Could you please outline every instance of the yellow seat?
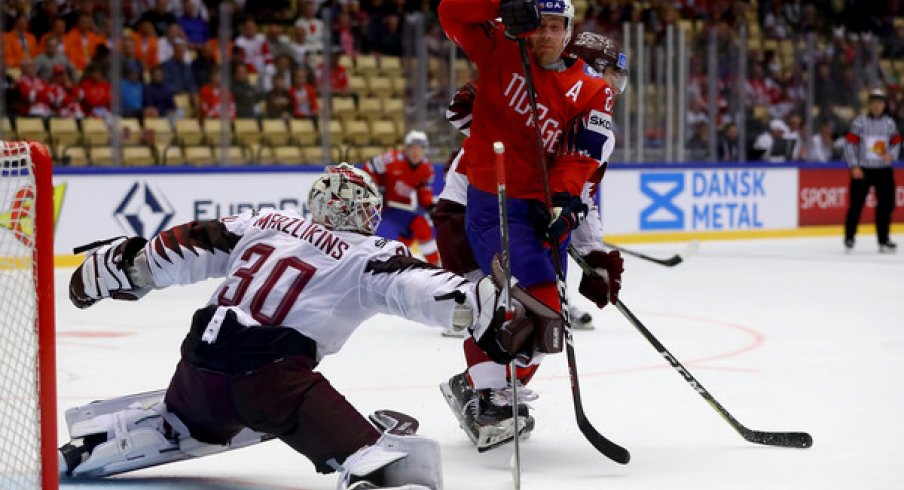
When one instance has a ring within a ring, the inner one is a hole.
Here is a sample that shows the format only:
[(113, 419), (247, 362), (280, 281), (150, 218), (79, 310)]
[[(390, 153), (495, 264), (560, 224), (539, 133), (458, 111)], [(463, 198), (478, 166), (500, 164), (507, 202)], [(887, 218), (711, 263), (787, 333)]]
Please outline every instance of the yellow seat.
[[(355, 69), (355, 64), (353, 59), (351, 56), (343, 54), (344, 55), (340, 55), (338, 64), (343, 67), (349, 72), (353, 72)], [(323, 59), (317, 60), (317, 64), (311, 66), (318, 66)]]
[(400, 128), (404, 127), (405, 121), (405, 104), (403, 98), (382, 98), (384, 119), (388, 118), (390, 120), (398, 127)]
[(234, 124), (235, 128), (235, 138), (237, 143), (241, 145), (250, 147), (261, 142), (261, 132), (258, 126), (257, 120), (253, 119), (236, 119)]
[(146, 118), (144, 121), (144, 129), (149, 143), (153, 143), (159, 145), (167, 145), (172, 143), (174, 132), (169, 120), (165, 118)]
[(358, 109), (356, 108), (354, 98), (337, 96), (338, 97), (332, 97), (331, 104), (331, 116), (343, 121), (354, 119), (358, 113)]
[(356, 162), (363, 162), (369, 160), (373, 158), (382, 155), (386, 151), (383, 147), (379, 146), (364, 146), (357, 148), (359, 160), (356, 160)]
[(122, 163), (126, 166), (151, 166), (156, 164), (155, 158), (149, 147), (145, 146), (128, 146), (123, 148), (122, 153)]
[(341, 158), (340, 148), (334, 146), (331, 148), (329, 158), (325, 160), (325, 156), (321, 146), (308, 146), (301, 148), (303, 163), (317, 165), (324, 165), (338, 162)]
[(167, 165), (183, 165), (185, 162), (185, 156), (182, 147), (177, 145), (171, 145), (173, 146), (158, 147), (158, 157), (162, 164)]
[(104, 120), (97, 118), (87, 118), (82, 121), (82, 127), (83, 141), (84, 145), (89, 147), (102, 146), (108, 146), (110, 143), (110, 129)]
[(357, 120), (343, 121), (344, 137), (345, 142), (354, 146), (360, 146), (369, 144), (371, 140), (370, 129), (366, 121)]
[(196, 116), (190, 94), (181, 93), (174, 96), (174, 101), (177, 108), (183, 111), (184, 116), (187, 118), (192, 118), (196, 117)]
[(278, 146), (288, 144), (290, 137), (285, 121), (282, 119), (265, 119), (262, 121), (261, 134), (261, 142), (270, 146)]
[(196, 166), (203, 166), (212, 165), (215, 163), (215, 159), (210, 147), (206, 146), (189, 146), (185, 148), (185, 160), (188, 164)]
[(380, 74), (387, 76), (397, 76), (402, 74), (402, 69), (401, 58), (394, 56), (384, 56), (380, 58)]
[(349, 76), (349, 88), (355, 93), (361, 95), (365, 94), (367, 91), (367, 82), (365, 78), (361, 76)]
[(199, 121), (195, 119), (180, 119), (176, 121), (175, 128), (175, 135), (180, 145), (186, 146), (199, 145), (202, 143), (204, 136)]
[(143, 134), (138, 118), (123, 118), (119, 120), (119, 130), (122, 137), (122, 144), (127, 145), (135, 145), (143, 142), (142, 140)]
[(0, 116), (0, 139), (7, 140), (11, 140), (15, 139), (15, 133), (13, 130), (11, 122), (8, 118), (4, 116)]
[(393, 86), (390, 78), (381, 76), (374, 76), (367, 78), (367, 91), (370, 96), (379, 97), (387, 97), (393, 94)]
[(90, 165), (90, 160), (87, 152), (85, 148), (81, 146), (71, 146), (63, 149), (62, 152), (62, 159), (64, 164), (70, 166), (77, 167)]
[(275, 163), (287, 165), (299, 165), (305, 162), (301, 149), (297, 146), (278, 146), (273, 149), (273, 156)]
[(114, 149), (109, 147), (97, 146), (99, 147), (92, 147), (90, 153), (90, 158), (93, 165), (98, 166), (109, 166), (113, 165), (114, 155)]
[(359, 76), (363, 76), (366, 78), (376, 74), (379, 70), (377, 59), (375, 55), (369, 54), (360, 54), (355, 60), (355, 74)]
[(247, 150), (243, 147), (234, 145), (225, 147), (225, 152), (222, 146), (218, 146), (214, 147), (215, 156), (218, 164), (223, 165), (227, 164), (227, 160), (229, 165), (243, 165), (249, 162)]
[(319, 140), (319, 134), (312, 120), (308, 119), (291, 119), (289, 123), (289, 132), (291, 141), (300, 146), (309, 146), (318, 144)]
[(384, 118), (382, 101), (380, 99), (375, 97), (361, 97), (358, 102), (358, 116), (367, 121), (371, 121)]
[(21, 117), (16, 119), (16, 132), (18, 140), (28, 140), (39, 141), (46, 144), (49, 140), (49, 136), (42, 119), (38, 118), (23, 118)]
[(371, 137), (374, 144), (384, 147), (391, 147), (396, 144), (397, 140), (395, 125), (392, 121), (384, 120), (378, 120), (370, 123), (371, 127)]
[(403, 97), (405, 94), (406, 85), (406, 81), (404, 77), (400, 75), (390, 77), (392, 89), (392, 94), (397, 97)]
[(330, 145), (340, 145), (346, 142), (342, 124), (338, 121), (334, 119), (329, 121), (327, 130), (329, 137), (329, 141)]
[[(218, 117), (204, 120), (203, 133), (204, 131), (204, 138), (208, 144), (215, 145), (220, 145), (223, 138), (223, 133), (224, 121)], [(231, 124), (228, 120), (225, 122), (226, 132), (225, 138), (227, 143), (231, 143), (232, 139), (232, 131)]]
[(75, 119), (63, 118), (51, 118), (49, 121), (49, 132), (52, 145), (55, 149), (54, 153), (58, 154), (59, 150), (66, 146), (70, 146), (79, 143), (81, 139), (81, 135)]

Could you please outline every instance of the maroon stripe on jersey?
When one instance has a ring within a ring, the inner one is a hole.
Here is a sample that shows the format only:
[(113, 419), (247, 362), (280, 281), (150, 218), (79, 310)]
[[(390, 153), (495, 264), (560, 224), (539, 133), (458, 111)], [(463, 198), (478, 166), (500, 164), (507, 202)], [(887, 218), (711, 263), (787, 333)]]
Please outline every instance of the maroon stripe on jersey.
[(210, 221), (191, 222), (180, 225), (160, 233), (154, 240), (153, 249), (160, 258), (169, 262), (173, 262), (166, 251), (172, 252), (180, 258), (184, 257), (182, 251), (183, 247), (200, 256), (200, 251), (213, 252), (217, 250), (229, 253), (240, 239), (238, 235), (228, 231), (223, 223), (217, 220), (208, 220)]

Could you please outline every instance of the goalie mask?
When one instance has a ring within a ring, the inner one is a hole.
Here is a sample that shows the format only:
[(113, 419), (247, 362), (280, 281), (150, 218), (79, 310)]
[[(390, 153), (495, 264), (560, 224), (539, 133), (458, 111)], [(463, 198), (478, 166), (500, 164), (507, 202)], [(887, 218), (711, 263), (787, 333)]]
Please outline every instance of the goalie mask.
[(566, 51), (570, 55), (580, 58), (598, 73), (604, 76), (611, 85), (622, 93), (627, 89), (628, 75), (628, 67), (627, 58), (616, 41), (606, 36), (590, 32), (580, 32)]
[(353, 231), (372, 236), (381, 220), (382, 203), (383, 198), (370, 176), (365, 172), (344, 162), (329, 168), (312, 185), (307, 202), (307, 206), (311, 213), (312, 220), (334, 230)]

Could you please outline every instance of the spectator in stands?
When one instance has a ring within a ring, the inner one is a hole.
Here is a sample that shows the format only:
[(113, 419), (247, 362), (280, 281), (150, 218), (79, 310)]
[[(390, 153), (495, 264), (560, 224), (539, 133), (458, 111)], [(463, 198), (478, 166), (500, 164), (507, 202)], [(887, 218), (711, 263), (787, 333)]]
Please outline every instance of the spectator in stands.
[(15, 68), (19, 66), (24, 58), (34, 59), (38, 54), (38, 45), (34, 35), (28, 31), (28, 17), (23, 14), (15, 19), (13, 29), (2, 35), (3, 47), (3, 61), (6, 66)]
[(111, 52), (105, 43), (96, 47), (94, 55), (84, 70), (86, 71), (90, 68), (96, 68), (102, 78), (109, 79), (110, 73), (110, 58)]
[(40, 37), (39, 44), (39, 50), (46, 50), (46, 44), (48, 39), (53, 38), (57, 38), (60, 42), (62, 44), (67, 33), (65, 21), (62, 18), (58, 17), (51, 21), (51, 29)]
[(267, 45), (267, 49), (272, 57), (275, 58), (283, 54), (292, 57), (293, 53), (291, 48), (284, 40), (284, 34), (282, 25), (272, 24), (266, 28), (265, 41)]
[(185, 41), (177, 37), (173, 42), (173, 56), (166, 61), (160, 64), (164, 71), (165, 75), (165, 82), (170, 89), (174, 94), (187, 93), (192, 93), (196, 92), (196, 87), (190, 64), (185, 61), (186, 44)]
[(68, 72), (62, 65), (56, 65), (53, 70), (49, 88), (49, 97), (52, 111), (54, 116), (66, 118), (73, 118), (80, 119), (84, 117), (84, 113), (81, 104), (82, 93), (80, 87), (69, 77)]
[(807, 153), (808, 157), (807, 160), (814, 162), (826, 162), (840, 159), (844, 144), (844, 138), (835, 138), (833, 134), (834, 124), (831, 120), (826, 120), (820, 123), (818, 132), (812, 136)]
[(300, 66), (293, 71), (293, 82), (290, 91), (292, 102), (292, 112), (295, 117), (299, 118), (316, 116), (319, 110), (316, 91), (311, 82), (312, 82), (309, 70), (305, 66)]
[(789, 27), (786, 19), (782, 10), (782, 2), (778, 1), (773, 1), (769, 3), (770, 10), (764, 15), (762, 22), (763, 29), (766, 37), (773, 39), (784, 39), (788, 37)]
[(34, 59), (38, 76), (45, 80), (49, 80), (53, 74), (53, 70), (58, 66), (67, 71), (70, 80), (74, 80), (76, 76), (76, 72), (75, 68), (60, 48), (60, 39), (53, 37), (47, 40), (45, 51)]
[(233, 68), (233, 75), (232, 88), (236, 109), (236, 116), (239, 118), (253, 118), (257, 117), (256, 105), (260, 102), (262, 98), (259, 91), (254, 85), (250, 83), (247, 68), (244, 64), (236, 64)]
[(307, 65), (308, 63), (307, 56), (310, 48), (308, 46), (306, 42), (306, 33), (304, 27), (293, 26), (290, 30), (290, 39), (287, 45), (291, 56), (296, 65)]
[(171, 89), (165, 82), (165, 71), (161, 64), (151, 69), (151, 81), (145, 88), (143, 92), (143, 106), (144, 116), (149, 118), (166, 117), (175, 114), (177, 109), (174, 98), (174, 94)]
[(790, 128), (782, 121), (778, 119), (774, 119), (769, 123), (768, 130), (758, 136), (755, 141), (753, 148), (755, 152), (754, 157), (755, 159), (772, 163), (778, 163), (790, 161), (794, 147), (793, 142), (785, 139), (785, 136)]
[(125, 76), (130, 71), (136, 71), (139, 75), (139, 77), (143, 79), (146, 67), (142, 62), (135, 57), (135, 45), (134, 40), (130, 37), (124, 37), (122, 41), (123, 43), (123, 51), (121, 54), (121, 66), (122, 72)]
[(224, 97), (227, 99), (228, 114), (231, 120), (235, 118), (235, 104), (231, 94), (228, 90), (225, 90), (221, 87), (219, 70), (211, 70), (210, 80), (208, 84), (203, 86), (199, 92), (200, 112), (201, 119), (212, 118), (218, 118), (223, 114), (222, 109), (222, 101)]
[(805, 149), (802, 143), (804, 140), (802, 120), (801, 116), (797, 114), (791, 114), (786, 117), (786, 122), (788, 129), (784, 136), (785, 140), (790, 142), (793, 146), (791, 153), (791, 159), (797, 161), (806, 158)]
[(218, 68), (214, 51), (215, 47), (209, 44), (204, 44), (196, 57), (190, 64), (195, 86), (200, 87), (208, 82), (211, 71)]
[(708, 160), (709, 158), (709, 126), (706, 121), (701, 121), (694, 124), (693, 134), (688, 140), (686, 146), (688, 153), (688, 157), (692, 160)]
[(402, 35), (399, 15), (386, 15), (383, 19), (384, 31), (380, 38), (375, 40), (374, 50), (380, 53), (389, 56), (401, 56), (402, 52)]
[(332, 38), (335, 44), (340, 48), (342, 53), (349, 56), (356, 57), (358, 53), (357, 45), (359, 36), (352, 30), (351, 19), (347, 12), (339, 12), (333, 26)]
[[(43, 0), (38, 3), (37, 7), (32, 14), (28, 29), (37, 39), (41, 39), (45, 34), (51, 31), (54, 20), (58, 18), (59, 10), (56, 0)], [(65, 32), (65, 26), (62, 31)]]
[(292, 82), (292, 72), (293, 68), (292, 59), (287, 55), (282, 55), (277, 57), (275, 63), (270, 65), (266, 68), (265, 72), (261, 74), (259, 81), (262, 92), (267, 93), (274, 87), (273, 80), (280, 77), (283, 81), (283, 87), (289, 87)]
[(184, 0), (183, 5), (183, 15), (178, 18), (177, 22), (185, 34), (191, 46), (197, 49), (204, 45), (210, 37), (208, 22), (201, 16), (198, 4), (191, 0)]
[(141, 20), (138, 24), (136, 29), (130, 34), (135, 46), (134, 53), (135, 58), (141, 61), (145, 67), (151, 68), (159, 64), (158, 39), (152, 23), (147, 20)]
[[(330, 56), (329, 79), (331, 91), (334, 96), (356, 96), (352, 90), (349, 83), (349, 77), (347, 69), (339, 63), (340, 58), (340, 54), (335, 52)], [(324, 76), (324, 66), (320, 64), (317, 71), (318, 85)]]
[(737, 125), (733, 122), (728, 122), (719, 133), (717, 144), (717, 152), (718, 160), (724, 162), (735, 162), (739, 161), (740, 155), (739, 135)]
[(308, 52), (319, 53), (323, 51), (323, 34), (324, 26), (322, 20), (316, 17), (316, 13), (318, 3), (314, 0), (303, 0), (301, 16), (295, 21), (295, 26), (303, 29), (305, 33), (304, 39), (308, 49)]
[(257, 31), (257, 25), (253, 19), (247, 18), (241, 23), (240, 34), (235, 40), (235, 45), (241, 47), (245, 54), (245, 60), (250, 73), (258, 73), (263, 74), (267, 66), (273, 64), (273, 58), (267, 45), (265, 37)]
[(51, 109), (48, 96), (48, 84), (37, 75), (35, 63), (31, 58), (25, 58), (20, 61), (21, 74), (16, 83), (21, 104), (20, 109), (20, 114), (29, 116), (46, 117), (51, 114)]
[(177, 20), (175, 16), (170, 10), (170, 0), (156, 0), (153, 9), (145, 11), (141, 18), (142, 21), (146, 20), (151, 22), (158, 36), (163, 36), (167, 31), (170, 25), (175, 24)]
[(884, 50), (881, 58), (899, 59), (904, 58), (904, 24), (900, 24), (895, 27), (893, 36), (884, 42)]
[(103, 78), (102, 74), (96, 66), (92, 65), (87, 67), (84, 73), (80, 86), (83, 94), (82, 105), (85, 114), (90, 117), (95, 117), (108, 118), (110, 115), (111, 99), (111, 86), (109, 82)]
[(84, 12), (78, 16), (77, 24), (63, 38), (64, 51), (66, 55), (70, 60), (77, 70), (84, 70), (93, 57), (98, 46), (103, 46), (106, 42), (106, 36), (94, 32), (92, 17)]
[(292, 99), (284, 81), (283, 77), (277, 77), (273, 79), (273, 88), (266, 94), (265, 114), (267, 118), (284, 118), (289, 119), (292, 115)]
[(137, 117), (142, 113), (143, 107), (143, 95), (144, 85), (141, 79), (141, 71), (132, 67), (130, 68), (125, 68), (125, 76), (120, 83), (120, 108), (122, 117)]
[[(182, 42), (184, 46), (187, 46), (187, 39), (179, 24), (172, 24), (167, 30), (166, 36), (158, 39), (158, 53), (157, 57), (159, 62), (162, 63), (167, 61), (174, 56), (175, 46), (178, 41)], [(188, 64), (192, 62), (188, 49), (182, 51), (181, 59), (184, 63)]]

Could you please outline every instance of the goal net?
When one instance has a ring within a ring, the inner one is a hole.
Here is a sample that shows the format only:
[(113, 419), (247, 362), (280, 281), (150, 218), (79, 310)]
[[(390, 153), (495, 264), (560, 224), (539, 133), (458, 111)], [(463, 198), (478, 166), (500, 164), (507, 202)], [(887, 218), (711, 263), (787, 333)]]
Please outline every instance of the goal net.
[(57, 472), (56, 441), (56, 414), (53, 306), (53, 244), (54, 214), (51, 158), (46, 148), (41, 143), (0, 141), (0, 294), (4, 300), (0, 312), (0, 489), (56, 488)]

